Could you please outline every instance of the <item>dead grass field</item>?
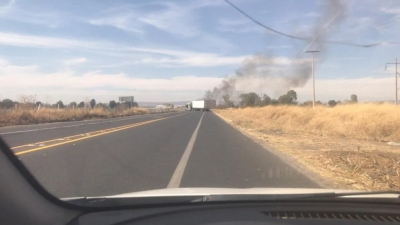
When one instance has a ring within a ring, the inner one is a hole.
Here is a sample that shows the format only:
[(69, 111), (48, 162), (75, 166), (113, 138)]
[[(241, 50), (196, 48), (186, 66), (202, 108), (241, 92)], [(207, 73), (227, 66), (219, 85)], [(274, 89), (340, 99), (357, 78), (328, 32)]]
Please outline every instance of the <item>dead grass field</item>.
[(325, 180), (329, 181), (329, 188), (338, 188), (360, 190), (400, 190), (400, 146), (395, 142), (400, 142), (400, 110), (393, 105), (379, 104), (358, 104), (338, 106), (333, 108), (323, 107), (312, 108), (295, 106), (269, 106), (261, 108), (214, 110), (218, 115), (244, 132), (264, 142), (275, 149), (294, 159), (319, 175)]
[(13, 110), (0, 110), (0, 126), (22, 125), (53, 122), (70, 121), (82, 120), (98, 118), (108, 118), (125, 116), (138, 115), (152, 113), (149, 109), (137, 108), (118, 110), (111, 110), (99, 108), (95, 109), (84, 109), (80, 108), (74, 109), (63, 109), (43, 108), (38, 111), (25, 109)]

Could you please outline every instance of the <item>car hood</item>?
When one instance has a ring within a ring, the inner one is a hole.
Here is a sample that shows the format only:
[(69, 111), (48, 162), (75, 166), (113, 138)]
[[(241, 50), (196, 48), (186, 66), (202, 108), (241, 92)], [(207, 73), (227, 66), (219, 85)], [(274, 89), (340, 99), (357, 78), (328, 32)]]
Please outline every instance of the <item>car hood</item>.
[[(350, 193), (359, 192), (352, 190), (330, 189), (301, 188), (169, 188), (167, 189), (160, 189), (144, 191), (120, 194), (116, 195), (108, 196), (109, 197), (152, 197), (175, 196), (192, 196), (223, 195), (252, 195), (256, 194), (275, 195), (302, 194), (327, 193)], [(395, 198), (399, 196), (395, 194), (380, 194), (378, 195), (359, 195), (353, 197), (378, 197)]]
[[(301, 194), (334, 193), (350, 193), (361, 192), (353, 190), (331, 189), (326, 189), (304, 188), (168, 188), (166, 189), (159, 189), (135, 192), (125, 193), (115, 195), (103, 196), (77, 197), (61, 198), (61, 200), (70, 200), (82, 198), (90, 199), (93, 198), (132, 198), (151, 197), (186, 196), (197, 196), (226, 195), (258, 195), (256, 194), (265, 195), (282, 195)], [(378, 194), (359, 195), (349, 196), (342, 196), (348, 198), (397, 198), (400, 196), (398, 194), (384, 193)]]

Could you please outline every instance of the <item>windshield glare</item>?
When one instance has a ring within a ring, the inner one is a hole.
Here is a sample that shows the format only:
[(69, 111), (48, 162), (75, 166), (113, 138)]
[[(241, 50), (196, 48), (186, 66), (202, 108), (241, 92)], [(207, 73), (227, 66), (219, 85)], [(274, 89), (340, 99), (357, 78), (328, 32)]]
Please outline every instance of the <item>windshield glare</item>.
[(362, 191), (399, 191), (400, 112), (398, 107), (399, 43), (400, 3), (394, 0), (374, 1), (341, 1), (337, 0), (277, 1), (208, 0), (194, 1), (70, 1), (58, 2), (43, 0), (33, 4), (25, 0), (5, 0), (0, 3), (0, 136), (46, 190), (58, 198), (81, 204), (81, 197), (163, 197), (153, 201), (174, 201), (171, 196), (243, 195), (335, 193)]

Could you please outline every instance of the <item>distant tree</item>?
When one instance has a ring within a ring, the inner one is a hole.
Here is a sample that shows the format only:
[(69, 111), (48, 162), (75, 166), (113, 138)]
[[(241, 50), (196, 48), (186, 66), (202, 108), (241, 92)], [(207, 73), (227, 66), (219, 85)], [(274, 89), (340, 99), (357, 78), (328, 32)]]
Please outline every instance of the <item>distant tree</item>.
[(36, 95), (20, 95), (19, 98), (19, 102), (22, 104), (27, 104), (34, 105), (36, 101)]
[(243, 94), (242, 94), (239, 96), (241, 100), (240, 102), (240, 106), (245, 107), (254, 106), (259, 105), (261, 101), (260, 96), (253, 92), (249, 92), (251, 93)]
[(69, 107), (74, 108), (78, 107), (77, 106), (77, 103), (75, 102), (70, 102), (69, 105)]
[(278, 100), (280, 104), (297, 104), (297, 95), (295, 91), (293, 90), (288, 91), (286, 94), (285, 94), (279, 97)]
[(116, 108), (117, 104), (114, 100), (113, 100), (109, 102), (109, 107), (113, 109)]
[(95, 107), (96, 103), (95, 99), (92, 99), (90, 102), (90, 107), (93, 108)]
[(264, 94), (263, 95), (261, 102), (261, 105), (264, 106), (269, 105), (271, 103), (271, 99), (268, 95)]
[(291, 90), (287, 92), (288, 93), (286, 94), (294, 100), (292, 101), (297, 103), (297, 93), (293, 90)]
[(229, 94), (226, 94), (222, 96), (226, 106), (227, 105), (229, 104), (230, 96)]
[(60, 99), (56, 104), (56, 106), (60, 108), (64, 108), (65, 107), (62, 101)]
[(107, 104), (103, 103), (97, 103), (96, 106), (96, 108), (107, 108), (108, 107)]
[(302, 103), (302, 106), (312, 106), (312, 101), (306, 101)]
[(328, 103), (329, 106), (332, 107), (336, 106), (337, 104), (338, 103), (334, 100), (329, 100)]
[(226, 94), (222, 96), (223, 100), (224, 100), (224, 104), (225, 108), (230, 107), (234, 107), (234, 103), (231, 101), (230, 100), (230, 95), (228, 94)]
[(350, 96), (350, 102), (353, 103), (357, 103), (358, 102), (358, 98), (357, 95), (353, 94)]
[(275, 99), (272, 99), (270, 102), (271, 105), (278, 105), (279, 103), (279, 101)]
[(85, 104), (82, 100), (78, 105), (78, 108), (84, 108)]
[(1, 109), (2, 108), (6, 108), (8, 109), (14, 107), (15, 103), (16, 102), (14, 102), (10, 99), (3, 99), (0, 104)]
[(30, 109), (34, 108), (36, 101), (36, 95), (20, 95), (19, 98), (19, 103), (20, 101), (19, 108), (26, 109)]
[(118, 102), (116, 108), (118, 110), (125, 110), (129, 108), (128, 104), (124, 103), (122, 103)]
[[(311, 101), (307, 101), (303, 103), (302, 102), (302, 106), (306, 106), (311, 107), (313, 106), (313, 102)], [(321, 105), (319, 106), (325, 105), (320, 101), (315, 101), (315, 105)]]
[[(137, 102), (133, 102), (132, 105), (132, 107), (139, 107), (138, 103)], [(174, 106), (175, 105), (172, 105), (172, 109)]]

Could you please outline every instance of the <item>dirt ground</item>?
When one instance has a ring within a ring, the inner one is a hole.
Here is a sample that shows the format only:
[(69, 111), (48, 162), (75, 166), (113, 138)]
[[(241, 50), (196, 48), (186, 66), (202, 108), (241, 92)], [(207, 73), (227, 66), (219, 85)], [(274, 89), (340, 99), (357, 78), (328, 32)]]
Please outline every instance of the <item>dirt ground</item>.
[(216, 113), (223, 119), (251, 137), (264, 143), (299, 163), (320, 176), (324, 181), (324, 188), (334, 188), (354, 190), (364, 190), (368, 191), (377, 190), (400, 190), (400, 144), (392, 142), (385, 142), (358, 140), (338, 137), (334, 137), (303, 133), (289, 132), (282, 130), (271, 129), (269, 130), (255, 130), (251, 124), (238, 124), (230, 118), (223, 115), (223, 110)]

